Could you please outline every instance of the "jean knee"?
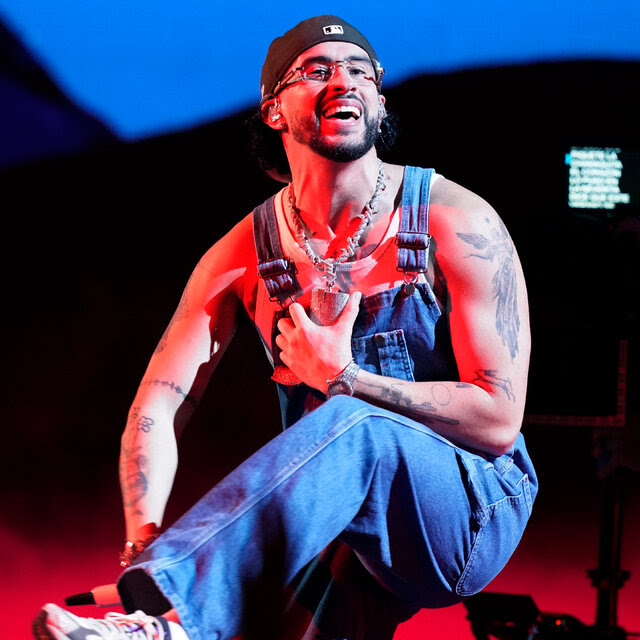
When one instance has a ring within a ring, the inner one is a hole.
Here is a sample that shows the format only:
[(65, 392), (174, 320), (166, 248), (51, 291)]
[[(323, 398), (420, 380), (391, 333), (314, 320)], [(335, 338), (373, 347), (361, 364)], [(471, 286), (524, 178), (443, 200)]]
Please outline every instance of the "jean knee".
[(340, 394), (330, 398), (316, 410), (323, 410), (342, 411), (348, 413), (352, 413), (359, 410), (374, 409), (375, 407), (369, 403), (356, 397)]

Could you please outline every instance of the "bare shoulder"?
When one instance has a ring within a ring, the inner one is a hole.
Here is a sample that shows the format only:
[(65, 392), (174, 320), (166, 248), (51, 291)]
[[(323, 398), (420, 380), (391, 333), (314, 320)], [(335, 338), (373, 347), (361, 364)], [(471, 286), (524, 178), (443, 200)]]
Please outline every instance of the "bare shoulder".
[(460, 185), (444, 177), (440, 177), (434, 182), (429, 213), (429, 227), (435, 243), (440, 262), (449, 263), (454, 269), (456, 265), (461, 265), (460, 258), (467, 257), (472, 253), (490, 260), (496, 251), (507, 251), (510, 255), (516, 252), (505, 225), (496, 211), (486, 200)]
[(202, 257), (198, 263), (189, 282), (188, 286), (207, 307), (216, 301), (221, 302), (233, 299), (239, 301), (248, 309), (252, 308), (257, 277), (256, 267), (257, 263), (253, 239), (252, 218), (250, 214), (246, 216), (212, 246)]
[(430, 209), (430, 226), (440, 229), (444, 233), (449, 232), (453, 233), (469, 230), (469, 226), (476, 227), (487, 221), (494, 222), (499, 221), (499, 216), (490, 204), (480, 196), (443, 176), (439, 176), (433, 184)]
[(253, 240), (252, 215), (248, 214), (220, 239), (205, 253), (200, 261), (199, 266), (213, 273), (218, 273), (249, 266), (256, 263)]

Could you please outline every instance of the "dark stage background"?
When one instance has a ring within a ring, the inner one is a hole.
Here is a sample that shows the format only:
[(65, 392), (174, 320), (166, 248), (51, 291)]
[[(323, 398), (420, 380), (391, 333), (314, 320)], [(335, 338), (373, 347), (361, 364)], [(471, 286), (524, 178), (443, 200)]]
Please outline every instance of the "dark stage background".
[[(128, 407), (149, 357), (198, 258), (218, 237), (277, 188), (248, 157), (243, 126), (246, 112), (188, 131), (124, 144), (104, 126), (76, 109), (34, 66), (25, 74), (3, 71), (3, 171), (0, 175), (4, 301), (3, 437), (0, 598), (10, 613), (5, 638), (29, 638), (29, 622), (41, 604), (116, 579), (123, 531), (116, 471), (119, 440)], [(571, 613), (587, 623), (594, 622), (596, 594), (584, 572), (597, 565), (601, 478), (596, 471), (624, 467), (625, 498), (621, 565), (633, 573), (620, 593), (619, 622), (630, 631), (640, 630), (640, 555), (635, 544), (640, 524), (640, 484), (638, 480), (638, 204), (609, 212), (568, 209), (565, 155), (573, 147), (616, 147), (631, 152), (640, 150), (638, 77), (640, 64), (594, 61), (499, 68), (417, 77), (386, 92), (389, 107), (400, 118), (401, 134), (395, 150), (382, 154), (388, 161), (430, 166), (488, 199), (503, 217), (519, 249), (529, 286), (534, 343), (526, 435), (540, 474), (541, 490), (524, 542), (490, 590), (531, 594), (541, 610)], [(167, 517), (167, 524), (252, 451), (280, 431), (278, 411), (263, 350), (250, 327), (242, 326), (181, 444), (181, 465)], [(396, 638), (472, 638), (462, 605), (444, 611), (423, 612), (401, 627)], [(619, 340), (627, 339), (629, 364), (625, 425), (598, 431), (589, 426), (551, 425), (533, 416), (599, 416), (616, 414)], [(22, 103), (17, 87), (30, 99)]]

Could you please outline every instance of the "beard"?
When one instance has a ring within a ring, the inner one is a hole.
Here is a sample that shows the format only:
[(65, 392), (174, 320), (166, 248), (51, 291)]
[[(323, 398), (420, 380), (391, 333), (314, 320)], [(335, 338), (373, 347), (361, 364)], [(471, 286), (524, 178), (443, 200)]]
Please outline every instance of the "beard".
[(331, 143), (319, 134), (316, 119), (312, 122), (302, 123), (292, 129), (292, 137), (298, 142), (305, 145), (320, 156), (336, 162), (348, 162), (356, 160), (364, 156), (375, 144), (379, 135), (379, 127), (377, 114), (373, 117), (368, 117), (366, 111), (361, 117), (365, 118), (365, 130), (359, 140), (346, 139), (342, 142)]

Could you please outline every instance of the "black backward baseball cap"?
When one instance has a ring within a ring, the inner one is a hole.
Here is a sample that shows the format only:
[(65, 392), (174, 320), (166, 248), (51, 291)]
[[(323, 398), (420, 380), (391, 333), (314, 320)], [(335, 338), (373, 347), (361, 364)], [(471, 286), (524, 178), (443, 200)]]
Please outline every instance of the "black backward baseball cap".
[(271, 95), (276, 86), (292, 63), (301, 53), (317, 44), (328, 41), (339, 41), (352, 43), (365, 50), (372, 62), (376, 73), (376, 80), (380, 79), (380, 65), (377, 55), (369, 42), (364, 35), (343, 19), (333, 15), (321, 15), (304, 20), (281, 36), (273, 40), (268, 50), (261, 74), (261, 94), (263, 99)]

